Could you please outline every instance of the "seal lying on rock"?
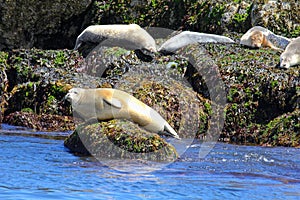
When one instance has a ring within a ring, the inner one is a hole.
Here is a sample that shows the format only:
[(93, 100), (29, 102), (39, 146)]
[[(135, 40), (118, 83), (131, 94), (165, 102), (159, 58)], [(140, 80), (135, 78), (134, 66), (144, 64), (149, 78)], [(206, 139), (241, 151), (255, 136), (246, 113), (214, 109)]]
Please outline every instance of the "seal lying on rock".
[(86, 120), (97, 118), (98, 120), (123, 119), (127, 119), (132, 121), (138, 124), (143, 128), (148, 131), (170, 136), (179, 139), (179, 137), (175, 130), (153, 109), (148, 106), (131, 95), (125, 92), (119, 90), (107, 88), (90, 89), (72, 88), (65, 97), (65, 99), (71, 102), (73, 110)]
[(149, 33), (145, 30), (136, 24), (131, 24), (127, 25), (123, 24), (115, 24), (111, 25), (93, 25), (86, 28), (77, 38), (74, 50), (76, 50), (84, 43), (96, 43), (98, 44), (106, 40), (109, 40), (104, 45), (111, 46), (117, 46), (122, 47), (126, 49), (134, 50), (141, 49), (141, 50), (145, 49), (152, 52), (156, 52), (156, 46), (155, 41)]
[(280, 59), (280, 67), (283, 68), (288, 68), (292, 66), (300, 64), (300, 37), (296, 37), (298, 38), (292, 40), (287, 46), (283, 53), (281, 54)]
[(288, 45), (291, 40), (285, 37), (281, 36), (275, 34), (269, 30), (260, 26), (255, 26), (250, 29), (242, 36), (240, 40), (240, 44), (243, 45), (256, 48), (265, 47), (269, 47), (277, 50), (284, 49)]
[(183, 47), (191, 44), (200, 43), (233, 43), (235, 42), (231, 39), (227, 37), (219, 35), (203, 33), (187, 31), (184, 31), (179, 34), (172, 37), (162, 44), (158, 51), (164, 53), (169, 53), (173, 52), (173, 53), (177, 50)]

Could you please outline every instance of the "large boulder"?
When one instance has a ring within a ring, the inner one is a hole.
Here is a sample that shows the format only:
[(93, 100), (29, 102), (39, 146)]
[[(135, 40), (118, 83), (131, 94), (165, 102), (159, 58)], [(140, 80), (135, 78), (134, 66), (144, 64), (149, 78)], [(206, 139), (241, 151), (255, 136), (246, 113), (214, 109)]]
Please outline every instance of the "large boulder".
[(92, 155), (99, 159), (140, 159), (156, 161), (173, 161), (177, 159), (178, 155), (176, 149), (155, 133), (150, 133), (140, 128), (135, 124), (129, 121), (115, 120), (93, 124), (89, 125), (84, 125), (78, 126), (73, 134), (72, 134), (65, 140), (64, 145), (72, 152), (81, 155)]
[(221, 34), (225, 32), (232, 31), (243, 33), (253, 26), (260, 25), (265, 27), (278, 34), (282, 34), (289, 37), (294, 37), (299, 35), (300, 31), (300, 22), (298, 16), (300, 9), (299, 2), (275, 1), (252, 1), (248, 0), (236, 1), (213, 1), (203, 0), (191, 2), (192, 1), (166, 1), (162, 0), (150, 1), (146, 0), (134, 1), (124, 1), (118, 0), (114, 1), (84, 0), (85, 1), (71, 0), (62, 1), (58, 0), (50, 1), (39, 1), (27, 0), (25, 1), (5, 1), (0, 4), (0, 49), (29, 48), (33, 47), (46, 49), (73, 48), (75, 43), (76, 38), (88, 25), (97, 24), (123, 24), (136, 23), (143, 27), (163, 27), (175, 30), (188, 30), (202, 32)]
[(0, 50), (4, 49), (23, 48), (30, 48), (34, 47), (45, 48), (52, 48), (73, 47), (78, 31), (80, 31), (82, 23), (83, 23), (86, 10), (91, 4), (92, 0), (67, 0), (63, 1), (59, 0), (47, 0), (43, 1), (27, 0), (20, 1), (2, 1), (0, 5)]

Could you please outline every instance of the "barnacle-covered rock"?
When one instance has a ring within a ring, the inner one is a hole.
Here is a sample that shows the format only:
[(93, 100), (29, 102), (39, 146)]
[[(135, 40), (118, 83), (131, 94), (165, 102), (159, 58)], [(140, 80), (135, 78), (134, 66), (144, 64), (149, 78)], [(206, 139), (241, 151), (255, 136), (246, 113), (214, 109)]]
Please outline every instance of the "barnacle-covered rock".
[(112, 121), (103, 122), (87, 125), (78, 126), (74, 133), (72, 134), (65, 140), (64, 145), (72, 152), (82, 155), (92, 155), (99, 159), (139, 159), (155, 161), (173, 161), (177, 159), (178, 155), (175, 148), (155, 133), (150, 133), (142, 129), (137, 125), (127, 120), (110, 120)]

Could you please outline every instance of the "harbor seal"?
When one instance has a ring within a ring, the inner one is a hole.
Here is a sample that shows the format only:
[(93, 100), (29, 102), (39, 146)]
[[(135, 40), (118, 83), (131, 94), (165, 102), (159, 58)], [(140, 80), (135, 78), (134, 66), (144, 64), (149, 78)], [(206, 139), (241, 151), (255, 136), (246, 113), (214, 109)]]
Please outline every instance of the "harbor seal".
[(127, 119), (136, 123), (146, 130), (160, 134), (164, 135), (171, 136), (177, 139), (180, 139), (176, 132), (156, 111), (126, 92), (120, 90), (108, 88), (89, 89), (75, 88), (70, 89), (65, 97), (65, 99), (71, 102), (73, 110), (86, 120), (96, 118), (99, 120), (122, 119)]
[(280, 67), (282, 68), (286, 68), (286, 69), (292, 66), (294, 66), (300, 64), (300, 37), (296, 37), (298, 38), (293, 39), (287, 46), (283, 53), (281, 54), (280, 59)]
[(133, 50), (141, 49), (142, 50), (147, 50), (151, 52), (157, 52), (155, 40), (153, 38), (148, 32), (136, 24), (113, 24), (111, 25), (92, 25), (88, 27), (77, 37), (75, 46), (73, 50), (76, 50), (84, 44), (82, 43), (93, 43), (99, 44), (105, 41), (105, 45), (110, 46), (117, 46), (122, 47), (126, 49)]
[(235, 42), (231, 39), (225, 36), (203, 33), (188, 31), (184, 31), (172, 37), (162, 44), (158, 50), (159, 52), (166, 53), (173, 53), (177, 50), (183, 47), (191, 44), (200, 43), (233, 43)]
[(288, 45), (291, 40), (285, 37), (281, 36), (275, 34), (269, 30), (260, 26), (255, 26), (250, 29), (242, 36), (240, 40), (240, 44), (243, 45), (256, 48), (267, 47), (269, 47), (276, 50), (283, 50)]

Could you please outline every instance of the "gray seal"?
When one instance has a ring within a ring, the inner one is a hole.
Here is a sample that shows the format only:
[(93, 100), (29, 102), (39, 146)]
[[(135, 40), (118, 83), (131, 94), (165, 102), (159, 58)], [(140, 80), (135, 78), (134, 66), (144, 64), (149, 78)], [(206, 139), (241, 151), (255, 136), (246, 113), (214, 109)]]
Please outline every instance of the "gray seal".
[(296, 37), (298, 38), (293, 39), (287, 46), (283, 53), (281, 54), (280, 59), (280, 67), (282, 68), (286, 68), (286, 69), (292, 66), (294, 66), (300, 64), (300, 37)]
[(113, 24), (111, 25), (93, 25), (86, 28), (77, 38), (74, 50), (77, 50), (84, 43), (94, 43), (98, 44), (104, 41), (106, 46), (117, 46), (122, 47), (126, 49), (133, 50), (143, 49), (147, 50), (151, 52), (157, 52), (155, 40), (153, 38), (148, 32), (136, 24)]
[(202, 43), (233, 43), (235, 42), (231, 39), (225, 36), (217, 35), (213, 34), (203, 33), (188, 31), (184, 31), (172, 37), (162, 44), (158, 50), (159, 52), (166, 53), (173, 53), (179, 49), (191, 44)]

